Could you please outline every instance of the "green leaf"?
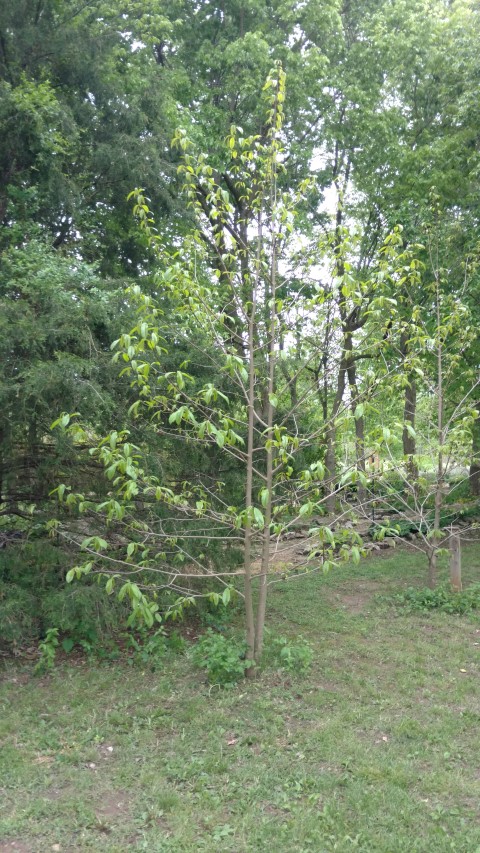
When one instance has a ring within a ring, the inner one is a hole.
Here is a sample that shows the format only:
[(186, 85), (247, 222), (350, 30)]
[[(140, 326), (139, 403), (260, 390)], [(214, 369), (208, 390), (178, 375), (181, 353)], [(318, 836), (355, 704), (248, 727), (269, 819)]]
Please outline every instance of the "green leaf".
[(354, 418), (357, 420), (363, 416), (364, 412), (364, 404), (362, 403), (356, 406), (354, 413)]
[(265, 508), (267, 505), (269, 497), (269, 491), (267, 488), (263, 488), (260, 493), (260, 499), (263, 507)]
[(301, 517), (311, 513), (313, 506), (312, 502), (307, 502), (300, 507), (299, 512), (299, 516)]

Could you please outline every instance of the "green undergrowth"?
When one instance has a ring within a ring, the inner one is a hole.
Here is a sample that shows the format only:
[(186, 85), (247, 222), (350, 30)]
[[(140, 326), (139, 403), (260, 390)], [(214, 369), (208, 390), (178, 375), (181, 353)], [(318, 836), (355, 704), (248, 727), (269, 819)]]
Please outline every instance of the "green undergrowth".
[(409, 588), (402, 593), (393, 597), (392, 602), (398, 606), (403, 607), (412, 612), (425, 612), (436, 610), (451, 614), (459, 614), (463, 615), (475, 611), (480, 611), (480, 583), (472, 584), (461, 591), (453, 591), (448, 583), (439, 586), (435, 589), (423, 588)]
[[(364, 853), (477, 853), (480, 848), (478, 755), (480, 751), (480, 716), (478, 702), (480, 628), (473, 615), (452, 615), (438, 610), (409, 612), (386, 601), (411, 587), (423, 586), (426, 561), (411, 550), (397, 550), (356, 566), (344, 566), (335, 573), (298, 578), (272, 586), (269, 606), (266, 663), (262, 673), (227, 690), (213, 684), (195, 664), (192, 644), (184, 644), (182, 653), (162, 646), (162, 665), (157, 669), (141, 658), (141, 648), (132, 666), (125, 659), (92, 663), (79, 655), (39, 677), (33, 675), (33, 665), (7, 665), (0, 694), (0, 849), (43, 853), (48, 850), (169, 853), (258, 853), (274, 849), (279, 853), (321, 853), (357, 851)], [(310, 667), (282, 667), (278, 652), (299, 643), (312, 652)], [(474, 544), (463, 551), (465, 588), (480, 579), (480, 553)], [(233, 625), (219, 635), (241, 643), (241, 634)]]
[(0, 551), (0, 611), (1, 641), (11, 648), (33, 643), (44, 637), (49, 629), (57, 628), (62, 636), (72, 641), (74, 645), (93, 648), (125, 626), (129, 613), (128, 605), (106, 595), (103, 587), (94, 581), (66, 585), (65, 576), (73, 558), (69, 552), (42, 539), (12, 544)]

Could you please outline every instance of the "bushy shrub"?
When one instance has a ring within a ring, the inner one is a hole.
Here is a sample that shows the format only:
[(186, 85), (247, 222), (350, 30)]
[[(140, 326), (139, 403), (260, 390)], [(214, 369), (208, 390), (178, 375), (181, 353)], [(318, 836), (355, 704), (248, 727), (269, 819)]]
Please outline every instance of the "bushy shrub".
[(167, 640), (164, 628), (160, 628), (155, 631), (140, 633), (137, 637), (132, 634), (128, 635), (128, 641), (127, 646), (135, 651), (133, 656), (129, 658), (129, 663), (138, 663), (141, 665), (148, 665), (152, 671), (156, 670), (161, 663), (167, 650)]
[(272, 644), (275, 658), (280, 667), (290, 672), (295, 672), (300, 674), (304, 674), (310, 669), (313, 659), (313, 650), (310, 643), (302, 637), (298, 637), (295, 641), (289, 639), (285, 637), (280, 637), (274, 639)]
[(86, 641), (92, 645), (109, 634), (116, 632), (125, 623), (130, 611), (126, 604), (119, 603), (117, 597), (107, 596), (103, 588), (95, 584), (75, 583), (71, 585), (66, 585), (59, 589), (50, 591), (41, 599), (41, 613), (43, 625), (52, 625), (58, 628), (62, 634), (66, 634), (76, 642)]
[(187, 644), (184, 638), (178, 631), (174, 630), (166, 636), (166, 642), (168, 650), (172, 652), (181, 654), (185, 651)]
[(57, 587), (64, 581), (65, 569), (70, 560), (69, 554), (60, 547), (54, 545), (45, 538), (13, 542), (0, 550), (0, 580), (33, 592), (37, 596), (41, 596), (43, 591)]
[(11, 646), (31, 641), (39, 636), (41, 622), (38, 612), (38, 598), (32, 593), (16, 585), (6, 583), (0, 580), (0, 639)]
[(201, 623), (206, 627), (211, 628), (216, 631), (223, 632), (231, 623), (236, 610), (232, 604), (225, 605), (221, 600), (217, 605), (207, 598), (199, 600), (197, 608)]
[(197, 666), (206, 669), (209, 681), (213, 684), (225, 686), (233, 685), (244, 677), (246, 668), (251, 664), (246, 658), (246, 649), (245, 644), (216, 633), (215, 634), (210, 628), (194, 648), (193, 659)]
[(44, 540), (37, 540), (12, 543), (0, 551), (0, 615), (1, 639), (9, 645), (21, 645), (37, 640), (45, 635), (48, 628), (57, 628), (70, 644), (68, 649), (63, 640), (62, 645), (68, 650), (77, 643), (90, 648), (110, 634), (115, 633), (125, 625), (130, 611), (126, 603), (120, 603), (116, 597), (106, 595), (104, 589), (93, 581), (70, 584), (65, 583), (66, 568), (71, 562), (71, 556), (62, 549)]

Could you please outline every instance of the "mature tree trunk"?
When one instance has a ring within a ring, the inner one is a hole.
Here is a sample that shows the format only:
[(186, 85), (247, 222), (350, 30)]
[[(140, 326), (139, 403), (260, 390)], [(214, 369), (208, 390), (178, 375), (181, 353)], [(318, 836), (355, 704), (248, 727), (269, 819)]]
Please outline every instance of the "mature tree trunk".
[(474, 423), (473, 428), (472, 454), (469, 474), (470, 480), (470, 491), (472, 496), (476, 497), (480, 497), (480, 402), (477, 402), (476, 407), (478, 414), (478, 416)]
[[(252, 520), (249, 514), (253, 506), (253, 468), (255, 431), (254, 427), (255, 421), (255, 323), (258, 279), (251, 288), (250, 309), (248, 320), (248, 418), (245, 505), (247, 512), (244, 539), (244, 591), (246, 626), (247, 659), (253, 662), (255, 657), (255, 625), (252, 582)], [(261, 213), (258, 223), (257, 276), (260, 262), (261, 242)], [(253, 664), (245, 670), (248, 677), (253, 676)]]
[[(407, 461), (407, 474), (410, 482), (415, 483), (418, 479), (418, 467), (415, 460), (416, 452), (416, 439), (414, 434), (416, 413), (417, 391), (415, 378), (411, 375), (408, 379), (408, 383), (405, 388), (404, 417), (404, 426), (402, 438), (403, 442), (403, 454)], [(411, 427), (410, 431), (408, 427)]]
[[(279, 358), (279, 367), (285, 381), (285, 390), (288, 391), (290, 398), (290, 405), (289, 409), (291, 413), (295, 413), (297, 409), (299, 401), (298, 396), (298, 381), (299, 373), (295, 370), (295, 366), (291, 374), (283, 358)], [(300, 334), (297, 326), (296, 333), (297, 353), (296, 351), (297, 358), (300, 358)], [(279, 339), (279, 350), (281, 354), (284, 350), (284, 336), (282, 332), (280, 332)]]
[(452, 589), (458, 592), (462, 591), (461, 559), (461, 544), (460, 535), (452, 533), (450, 539), (450, 577)]
[(427, 584), (430, 589), (434, 589), (436, 587), (437, 575), (437, 548), (434, 546), (430, 547), (427, 553), (428, 563)]
[(276, 351), (275, 347), (277, 320), (275, 307), (276, 303), (276, 277), (277, 273), (276, 242), (274, 239), (272, 251), (272, 257), (270, 281), (265, 294), (265, 303), (271, 305), (269, 345), (268, 354), (268, 375), (266, 389), (266, 415), (265, 419), (267, 427), (265, 437), (267, 442), (266, 455), (266, 475), (265, 479), (266, 499), (264, 513), (263, 542), (261, 564), (261, 572), (255, 631), (255, 660), (257, 664), (260, 662), (263, 649), (263, 645), (270, 558), (271, 532), (273, 492), (273, 471), (274, 449), (269, 443), (273, 438), (273, 420), (274, 416), (272, 400), (275, 388)]
[(4, 428), (0, 428), (0, 503), (4, 502), (3, 501), (4, 485), (4, 450), (3, 452), (4, 445), (5, 433), (3, 429)]
[[(352, 415), (354, 419), (355, 429), (355, 447), (356, 467), (357, 471), (365, 476), (366, 472), (365, 449), (365, 422), (363, 414), (355, 416), (356, 409), (360, 401), (360, 396), (358, 391), (357, 382), (356, 364), (353, 358), (353, 345), (351, 333), (346, 336), (346, 348), (349, 355), (347, 366), (347, 371), (350, 393)], [(366, 495), (365, 486), (358, 482), (357, 487), (357, 500), (360, 506), (365, 503)]]
[[(416, 382), (414, 374), (410, 373), (407, 377), (407, 383), (405, 387), (404, 406), (404, 425), (402, 437), (403, 449), (403, 454), (406, 460), (406, 471), (408, 479), (414, 484), (418, 479), (418, 467), (415, 460), (416, 452), (415, 421), (416, 416), (417, 390)], [(400, 341), (400, 349), (402, 358), (405, 363), (409, 350), (408, 341), (408, 335), (403, 331)]]
[(336, 470), (336, 442), (337, 434), (336, 419), (344, 396), (346, 380), (346, 369), (344, 357), (342, 355), (337, 381), (337, 388), (334, 401), (326, 429), (325, 436), (326, 448), (325, 465), (326, 508), (328, 513), (333, 513), (335, 510), (335, 492)]
[(437, 366), (437, 439), (438, 443), (437, 460), (437, 470), (435, 494), (434, 525), (432, 544), (428, 554), (428, 586), (433, 589), (436, 585), (437, 579), (437, 556), (438, 550), (437, 541), (440, 537), (441, 513), (443, 502), (445, 472), (444, 465), (445, 432), (444, 423), (444, 399), (443, 376), (443, 346), (441, 332), (439, 285), (437, 277), (436, 302)]

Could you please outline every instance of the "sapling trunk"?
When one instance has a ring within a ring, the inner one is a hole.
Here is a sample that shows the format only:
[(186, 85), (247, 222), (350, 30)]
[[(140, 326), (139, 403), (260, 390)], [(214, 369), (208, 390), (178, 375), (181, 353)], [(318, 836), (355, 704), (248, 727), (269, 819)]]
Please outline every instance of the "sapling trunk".
[(258, 664), (262, 655), (268, 583), (267, 577), (269, 568), (270, 556), (273, 486), (273, 458), (274, 450), (272, 446), (273, 434), (273, 398), (275, 383), (276, 350), (275, 346), (276, 324), (276, 240), (274, 237), (272, 252), (270, 287), (270, 293), (266, 294), (266, 301), (270, 308), (270, 322), (268, 348), (267, 412), (265, 437), (266, 443), (266, 475), (265, 488), (266, 500), (265, 505), (260, 584), (257, 613), (255, 644), (255, 659)]
[(441, 513), (443, 501), (444, 475), (444, 446), (445, 442), (444, 425), (443, 366), (443, 349), (441, 327), (439, 282), (437, 277), (436, 284), (437, 363), (437, 439), (438, 443), (437, 458), (437, 472), (435, 492), (434, 527), (432, 534), (432, 545), (428, 555), (428, 586), (433, 589), (436, 585), (437, 579), (437, 546), (436, 541), (440, 535)]
[[(255, 625), (252, 583), (252, 521), (251, 514), (253, 506), (254, 429), (255, 415), (255, 325), (257, 305), (257, 291), (259, 280), (262, 244), (262, 214), (260, 210), (258, 221), (257, 268), (252, 285), (249, 316), (248, 321), (248, 390), (247, 394), (248, 422), (246, 469), (246, 478), (245, 501), (246, 512), (244, 546), (244, 566), (245, 578), (244, 583), (246, 630), (247, 658), (251, 661), (255, 661)], [(253, 665), (246, 669), (246, 675), (251, 677), (253, 673)]]

